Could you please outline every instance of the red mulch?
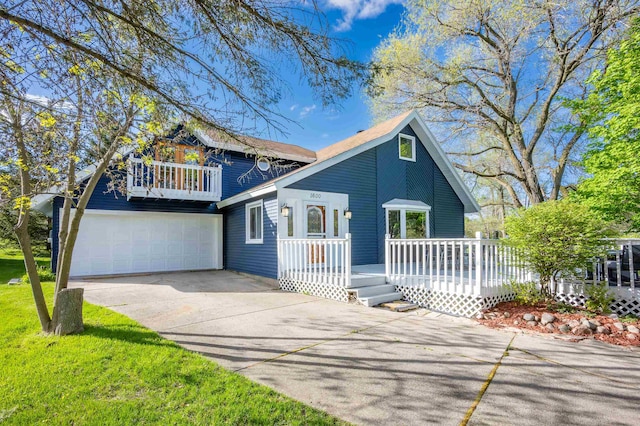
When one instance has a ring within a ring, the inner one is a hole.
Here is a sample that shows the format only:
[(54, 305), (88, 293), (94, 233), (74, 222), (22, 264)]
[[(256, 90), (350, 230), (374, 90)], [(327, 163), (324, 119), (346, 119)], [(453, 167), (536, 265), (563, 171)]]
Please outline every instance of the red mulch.
[[(557, 329), (558, 325), (574, 320), (580, 321), (584, 319), (595, 320), (599, 321), (602, 326), (607, 326), (612, 333), (608, 335), (599, 333), (586, 338), (593, 338), (608, 343), (621, 346), (640, 346), (640, 335), (636, 334), (635, 341), (628, 338), (629, 332), (619, 330), (612, 325), (616, 322), (623, 322), (626, 326), (634, 325), (640, 329), (640, 319), (633, 322), (620, 321), (619, 319), (613, 319), (605, 315), (598, 315), (594, 317), (588, 317), (586, 311), (579, 310), (572, 314), (555, 312), (554, 310), (547, 309), (547, 305), (543, 304), (536, 306), (523, 306), (519, 305), (514, 302), (504, 302), (485, 312), (485, 315), (491, 317), (493, 313), (496, 318), (488, 319), (478, 319), (479, 323), (492, 328), (504, 328), (508, 327), (531, 331), (543, 334), (549, 334), (553, 333), (568, 336), (574, 336), (571, 332), (563, 333)], [(535, 326), (530, 326), (523, 319), (524, 314), (531, 313), (539, 318), (546, 312), (553, 314), (557, 319), (553, 324), (557, 326), (554, 332), (550, 331), (539, 323)], [(575, 339), (568, 339), (578, 341), (584, 339), (586, 336), (575, 336)], [(504, 312), (511, 314), (505, 317)]]

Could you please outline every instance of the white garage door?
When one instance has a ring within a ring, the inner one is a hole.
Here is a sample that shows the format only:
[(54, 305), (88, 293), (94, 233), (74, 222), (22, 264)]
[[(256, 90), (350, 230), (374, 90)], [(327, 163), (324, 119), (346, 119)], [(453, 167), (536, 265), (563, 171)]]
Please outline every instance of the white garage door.
[(100, 210), (86, 210), (82, 219), (76, 244), (74, 249), (70, 276), (83, 276), (206, 269), (222, 269), (222, 219), (221, 215), (143, 212), (131, 212)]

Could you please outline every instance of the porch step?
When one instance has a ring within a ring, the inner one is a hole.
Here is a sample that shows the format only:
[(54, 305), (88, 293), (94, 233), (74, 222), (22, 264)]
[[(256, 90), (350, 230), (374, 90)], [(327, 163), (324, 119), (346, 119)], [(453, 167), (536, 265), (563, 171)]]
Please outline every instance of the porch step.
[(350, 288), (356, 288), (374, 286), (382, 285), (386, 284), (386, 277), (383, 275), (354, 274), (353, 274), (352, 273), (351, 279), (351, 283)]
[(399, 312), (405, 312), (417, 309), (420, 307), (416, 304), (404, 301), (392, 301), (394, 302), (382, 303), (379, 307), (388, 309), (392, 311)]
[(381, 285), (377, 285), (369, 286), (365, 287), (355, 288), (354, 289), (358, 298), (370, 297), (385, 294), (395, 293), (395, 286), (391, 284), (385, 284)]
[(403, 294), (398, 292), (391, 293), (386, 293), (368, 297), (357, 298), (364, 306), (372, 307), (383, 303), (390, 302), (402, 299)]

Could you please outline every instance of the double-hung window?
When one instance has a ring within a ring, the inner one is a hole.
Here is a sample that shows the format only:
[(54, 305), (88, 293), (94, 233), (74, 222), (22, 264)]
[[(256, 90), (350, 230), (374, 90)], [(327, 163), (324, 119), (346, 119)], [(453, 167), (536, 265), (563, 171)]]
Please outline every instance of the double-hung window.
[(246, 244), (263, 244), (263, 204), (262, 199), (258, 201), (246, 204), (245, 210), (246, 216)]

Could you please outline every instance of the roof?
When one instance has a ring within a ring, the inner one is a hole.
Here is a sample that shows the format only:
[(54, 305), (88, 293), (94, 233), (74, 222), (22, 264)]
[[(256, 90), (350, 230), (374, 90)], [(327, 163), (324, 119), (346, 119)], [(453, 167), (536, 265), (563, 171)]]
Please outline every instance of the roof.
[(421, 201), (401, 199), (395, 198), (383, 204), (382, 207), (386, 209), (409, 209), (426, 210), (430, 210), (432, 206), (430, 206), (425, 203)]
[(388, 141), (408, 125), (410, 125), (463, 204), (465, 213), (472, 213), (480, 211), (480, 207), (468, 188), (465, 184), (428, 128), (415, 110), (411, 110), (390, 119), (316, 152), (317, 161), (306, 165), (291, 172), (235, 195), (217, 203), (217, 208), (223, 208), (230, 205), (272, 192), (292, 184), (331, 166)]
[(285, 159), (307, 163), (316, 162), (316, 153), (313, 151), (300, 146), (247, 136), (238, 136), (237, 139), (233, 139), (227, 135), (215, 130), (206, 130), (202, 131), (195, 131), (195, 136), (205, 145), (209, 147), (225, 150), (243, 152), (270, 157)]

